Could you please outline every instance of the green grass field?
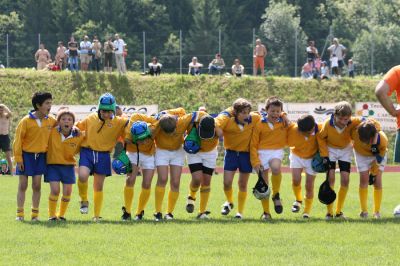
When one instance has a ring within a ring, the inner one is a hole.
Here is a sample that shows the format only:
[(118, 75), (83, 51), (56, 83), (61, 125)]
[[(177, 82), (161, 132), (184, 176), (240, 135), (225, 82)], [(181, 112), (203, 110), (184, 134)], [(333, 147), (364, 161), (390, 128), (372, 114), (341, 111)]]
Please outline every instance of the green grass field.
[[(171, 265), (359, 265), (400, 265), (400, 241), (400, 219), (393, 218), (392, 212), (394, 207), (400, 203), (399, 191), (400, 181), (398, 174), (388, 173), (384, 176), (384, 190), (382, 206), (382, 219), (378, 220), (358, 218), (359, 211), (358, 194), (358, 176), (353, 173), (344, 212), (350, 218), (346, 221), (324, 221), (325, 206), (315, 200), (311, 220), (303, 220), (300, 214), (294, 214), (289, 211), (294, 198), (291, 188), (290, 175), (284, 174), (281, 193), (284, 205), (284, 212), (281, 216), (272, 212), (273, 220), (265, 223), (259, 219), (262, 212), (261, 204), (249, 193), (244, 219), (240, 221), (234, 220), (233, 216), (223, 217), (219, 214), (224, 198), (222, 190), (222, 174), (214, 176), (209, 206), (212, 219), (205, 221), (196, 219), (194, 214), (186, 214), (185, 203), (190, 175), (182, 176), (181, 192), (174, 215), (177, 220), (157, 223), (153, 222), (154, 199), (153, 192), (145, 212), (145, 220), (141, 222), (120, 222), (120, 209), (123, 204), (123, 195), (124, 177), (114, 176), (106, 180), (104, 203), (102, 215), (105, 219), (99, 224), (91, 222), (91, 215), (81, 215), (79, 211), (78, 196), (76, 186), (67, 215), (68, 223), (47, 223), (47, 199), (49, 190), (47, 184), (42, 185), (41, 222), (14, 222), (18, 177), (1, 177), (0, 226), (2, 228), (0, 236), (0, 264), (31, 265), (123, 265), (127, 264), (142, 265), (166, 264)], [(134, 206), (136, 208), (141, 178), (136, 183)], [(25, 209), (29, 210), (31, 194), (29, 190)], [(316, 189), (323, 180), (323, 175), (318, 175), (316, 182)], [(257, 176), (252, 175), (249, 185), (250, 189), (254, 184)], [(370, 210), (372, 207), (371, 188), (369, 195)]]

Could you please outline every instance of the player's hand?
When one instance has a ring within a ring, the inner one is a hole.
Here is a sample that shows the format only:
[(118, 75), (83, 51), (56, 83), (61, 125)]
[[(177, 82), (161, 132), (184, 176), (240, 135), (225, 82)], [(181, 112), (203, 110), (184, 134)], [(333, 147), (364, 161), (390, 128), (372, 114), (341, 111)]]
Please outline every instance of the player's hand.
[(253, 167), (254, 170), (257, 174), (261, 171), (263, 171), (263, 167), (261, 165), (257, 165)]
[(81, 132), (79, 128), (75, 126), (73, 126), (72, 129), (72, 133), (77, 136), (80, 136), (81, 134)]
[(17, 163), (17, 167), (19, 170), (19, 171), (23, 172), (24, 171), (24, 167), (23, 163)]
[(374, 156), (379, 155), (379, 151), (378, 146), (377, 144), (372, 144), (371, 147), (371, 151)]

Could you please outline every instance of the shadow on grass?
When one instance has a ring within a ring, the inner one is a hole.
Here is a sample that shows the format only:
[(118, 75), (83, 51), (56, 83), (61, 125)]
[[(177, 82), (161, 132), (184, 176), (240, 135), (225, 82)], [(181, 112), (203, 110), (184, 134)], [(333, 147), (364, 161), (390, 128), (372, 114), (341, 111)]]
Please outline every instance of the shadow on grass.
[(53, 228), (55, 227), (60, 228), (67, 228), (76, 225), (92, 225), (99, 224), (125, 226), (133, 226), (137, 225), (150, 224), (162, 226), (166, 226), (169, 224), (196, 225), (201, 224), (224, 224), (228, 225), (253, 224), (310, 224), (324, 223), (337, 225), (338, 224), (368, 224), (373, 225), (400, 224), (400, 219), (396, 218), (368, 219), (354, 219), (348, 218), (345, 220), (340, 220), (336, 219), (327, 221), (322, 218), (318, 218), (302, 219), (304, 218), (290, 219), (284, 218), (280, 219), (264, 220), (252, 218), (247, 218), (240, 220), (233, 217), (229, 217), (225, 218), (201, 220), (196, 218), (167, 220), (157, 222), (151, 219), (146, 219), (139, 221), (133, 221), (109, 220), (105, 219), (100, 222), (94, 222), (91, 220), (80, 220), (56, 221), (42, 221), (34, 222), (26, 221), (21, 223), (32, 226), (37, 226)]

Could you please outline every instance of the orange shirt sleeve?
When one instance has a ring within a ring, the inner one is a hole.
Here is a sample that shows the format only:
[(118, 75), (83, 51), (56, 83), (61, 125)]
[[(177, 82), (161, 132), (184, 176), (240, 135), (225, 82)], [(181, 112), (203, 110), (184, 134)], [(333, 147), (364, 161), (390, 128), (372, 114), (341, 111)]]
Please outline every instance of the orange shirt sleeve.
[(398, 66), (396, 66), (389, 70), (387, 73), (384, 77), (384, 81), (389, 85), (389, 89), (388, 96), (391, 96), (394, 91), (396, 91), (397, 97), (398, 102), (400, 102), (400, 65)]

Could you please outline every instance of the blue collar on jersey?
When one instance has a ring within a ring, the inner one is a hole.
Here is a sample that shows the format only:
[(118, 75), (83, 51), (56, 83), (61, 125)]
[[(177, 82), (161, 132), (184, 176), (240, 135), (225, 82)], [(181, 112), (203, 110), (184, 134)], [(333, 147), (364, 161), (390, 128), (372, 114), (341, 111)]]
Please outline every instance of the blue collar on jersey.
[[(261, 122), (263, 123), (267, 123), (268, 121), (268, 114), (263, 112), (262, 114), (261, 112), (262, 117)], [(283, 120), (280, 116), (277, 121), (278, 123), (283, 122)]]
[[(69, 136), (72, 135), (72, 137), (77, 137), (78, 135), (78, 130), (71, 129), (71, 131), (69, 135)], [(57, 126), (57, 130), (60, 134), (61, 132), (61, 127), (59, 126)]]
[[(40, 119), (34, 115), (35, 110), (31, 110), (29, 113), (29, 118), (32, 119)], [(48, 119), (48, 118), (47, 114), (44, 118), (44, 119)]]

